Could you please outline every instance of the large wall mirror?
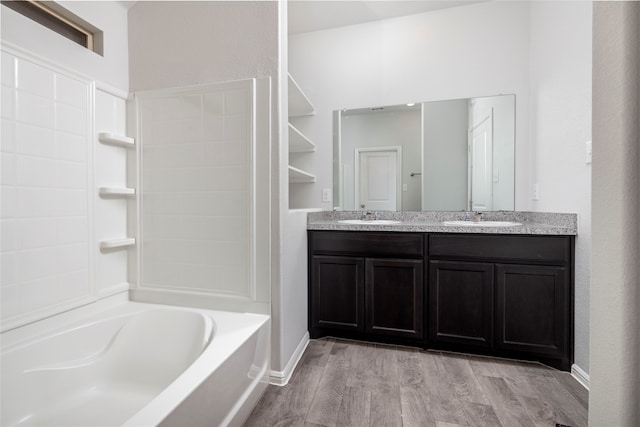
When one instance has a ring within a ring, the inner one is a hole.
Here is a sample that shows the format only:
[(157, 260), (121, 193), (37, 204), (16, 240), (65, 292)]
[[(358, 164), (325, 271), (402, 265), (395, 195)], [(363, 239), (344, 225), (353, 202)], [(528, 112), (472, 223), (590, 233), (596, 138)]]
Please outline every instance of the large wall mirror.
[(342, 210), (402, 210), (409, 211), (514, 210), (515, 140), (515, 95), (494, 96), (334, 111), (334, 145), (333, 176), (334, 208)]

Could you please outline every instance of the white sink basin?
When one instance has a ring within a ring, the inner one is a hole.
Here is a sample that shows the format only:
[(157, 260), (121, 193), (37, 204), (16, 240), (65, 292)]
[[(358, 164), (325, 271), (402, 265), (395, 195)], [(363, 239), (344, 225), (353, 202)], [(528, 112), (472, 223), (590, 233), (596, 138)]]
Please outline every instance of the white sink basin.
[(343, 224), (362, 225), (389, 225), (400, 224), (402, 221), (390, 220), (369, 220), (355, 219), (350, 220), (339, 220), (338, 222)]
[(447, 226), (458, 226), (481, 227), (509, 227), (520, 226), (523, 224), (518, 222), (502, 221), (466, 221), (461, 220), (457, 221), (444, 221), (443, 224)]

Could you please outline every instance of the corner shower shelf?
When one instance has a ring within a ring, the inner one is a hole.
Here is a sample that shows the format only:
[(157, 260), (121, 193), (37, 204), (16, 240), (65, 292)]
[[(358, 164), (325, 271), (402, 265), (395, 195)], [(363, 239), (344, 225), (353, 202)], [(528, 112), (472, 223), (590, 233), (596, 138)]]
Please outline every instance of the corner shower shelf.
[(293, 153), (314, 152), (316, 149), (316, 145), (304, 135), (295, 127), (289, 123), (289, 152)]
[(123, 248), (131, 246), (134, 246), (136, 242), (136, 238), (121, 238), (119, 239), (114, 239), (104, 240), (100, 242), (100, 249), (112, 249)]
[(289, 174), (289, 183), (313, 183), (317, 180), (315, 176), (292, 166), (288, 166)]
[(99, 192), (100, 196), (105, 197), (125, 197), (132, 196), (136, 194), (136, 189), (127, 187), (100, 187)]
[(134, 138), (127, 137), (122, 135), (115, 134), (110, 132), (99, 132), (98, 137), (99, 141), (104, 144), (122, 147), (127, 148), (133, 148), (135, 144)]
[(313, 115), (315, 113), (315, 109), (309, 100), (295, 81), (289, 74), (288, 77), (288, 87), (289, 117)]

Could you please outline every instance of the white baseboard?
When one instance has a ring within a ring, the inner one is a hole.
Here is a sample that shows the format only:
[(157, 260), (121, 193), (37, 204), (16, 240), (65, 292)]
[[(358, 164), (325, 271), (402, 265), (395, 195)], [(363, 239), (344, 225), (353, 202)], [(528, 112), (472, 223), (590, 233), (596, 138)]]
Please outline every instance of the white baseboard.
[(590, 378), (588, 373), (587, 373), (574, 363), (571, 368), (571, 375), (583, 386), (588, 390), (590, 389)]
[(292, 375), (294, 370), (301, 358), (309, 342), (309, 333), (306, 332), (288, 362), (283, 371), (275, 371), (271, 370), (269, 376), (269, 383), (273, 385), (282, 386), (287, 385)]

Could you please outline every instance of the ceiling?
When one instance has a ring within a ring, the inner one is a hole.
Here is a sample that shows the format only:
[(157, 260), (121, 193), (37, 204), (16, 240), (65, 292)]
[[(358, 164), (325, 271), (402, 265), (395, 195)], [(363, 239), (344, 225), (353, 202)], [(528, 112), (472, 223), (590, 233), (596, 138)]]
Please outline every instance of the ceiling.
[(296, 34), (321, 30), (374, 21), (420, 13), (441, 9), (466, 5), (480, 2), (476, 1), (446, 0), (442, 1), (430, 0), (391, 0), (358, 1), (346, 0), (288, 0), (288, 34)]

